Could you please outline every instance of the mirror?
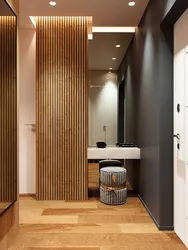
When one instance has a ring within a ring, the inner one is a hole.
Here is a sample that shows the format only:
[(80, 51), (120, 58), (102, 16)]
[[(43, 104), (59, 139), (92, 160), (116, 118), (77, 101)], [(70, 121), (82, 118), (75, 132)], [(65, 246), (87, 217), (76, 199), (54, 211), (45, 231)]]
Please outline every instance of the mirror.
[(119, 81), (117, 72), (120, 66), (127, 49), (133, 37), (134, 33), (123, 33), (103, 32), (105, 33), (99, 32), (101, 33), (93, 33), (93, 39), (89, 41), (89, 147), (96, 147), (96, 142), (100, 141), (104, 142), (109, 146), (115, 147), (117, 142), (119, 142), (117, 134), (118, 134), (118, 121), (122, 122), (122, 127), (124, 130), (124, 126), (121, 119), (124, 119), (124, 112), (121, 110), (123, 117), (119, 117), (118, 110), (120, 100), (124, 106), (124, 95), (121, 101), (119, 97)]
[(17, 20), (16, 16), (9, 6), (5, 0), (0, 0), (0, 216), (16, 201), (17, 197)]

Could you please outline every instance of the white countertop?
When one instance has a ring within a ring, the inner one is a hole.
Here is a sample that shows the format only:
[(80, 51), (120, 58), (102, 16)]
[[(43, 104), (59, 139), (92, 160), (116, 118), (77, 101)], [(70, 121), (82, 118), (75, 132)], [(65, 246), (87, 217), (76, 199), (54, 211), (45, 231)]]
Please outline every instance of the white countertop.
[(140, 149), (136, 147), (127, 147), (123, 148), (119, 147), (110, 147), (102, 148), (92, 147), (88, 147), (88, 159), (140, 159)]

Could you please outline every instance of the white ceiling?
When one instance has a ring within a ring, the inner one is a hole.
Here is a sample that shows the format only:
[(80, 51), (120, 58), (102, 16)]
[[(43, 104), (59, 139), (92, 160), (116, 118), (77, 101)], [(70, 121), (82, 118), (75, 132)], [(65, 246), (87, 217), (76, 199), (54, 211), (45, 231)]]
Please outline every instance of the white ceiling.
[(28, 19), (29, 16), (62, 16), (93, 16), (93, 26), (137, 26), (147, 5), (150, 0), (133, 0), (137, 3), (134, 7), (130, 7), (127, 3), (131, 0), (55, 0), (57, 4), (54, 8), (48, 4), (50, 0), (20, 0), (20, 24), (22, 27), (30, 23)]
[[(94, 70), (108, 70), (109, 68), (113, 68), (113, 70), (118, 70), (120, 64), (123, 58), (132, 38), (134, 34), (132, 33), (94, 33), (93, 36), (93, 40), (89, 40), (89, 69)], [(116, 48), (117, 44), (122, 46), (120, 48)], [(117, 60), (112, 60), (113, 57), (117, 58), (115, 59)]]
[[(20, 15), (19, 22), (20, 28), (34, 28), (28, 16), (93, 16), (93, 26), (117, 26), (121, 27), (130, 26), (137, 26), (149, 1), (150, 0), (134, 0), (137, 4), (133, 7), (131, 7), (127, 4), (132, 0), (55, 0), (57, 4), (54, 8), (49, 5), (49, 0), (20, 0)], [(93, 40), (89, 40), (89, 68), (92, 69), (105, 70), (111, 67), (115, 70), (119, 67), (133, 34), (125, 33), (93, 33)], [(117, 49), (115, 45), (120, 43), (121, 48)], [(112, 61), (112, 57), (116, 57), (116, 61)]]

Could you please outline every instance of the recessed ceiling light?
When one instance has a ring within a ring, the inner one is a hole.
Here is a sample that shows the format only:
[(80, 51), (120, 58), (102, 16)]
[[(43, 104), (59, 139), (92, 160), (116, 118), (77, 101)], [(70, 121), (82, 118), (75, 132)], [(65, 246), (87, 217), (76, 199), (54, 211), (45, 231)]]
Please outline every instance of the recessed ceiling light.
[(56, 6), (56, 2), (55, 1), (51, 1), (48, 3), (52, 6)]
[(131, 7), (135, 5), (136, 3), (134, 1), (130, 1), (132, 2), (129, 2), (129, 6), (131, 6)]
[(116, 45), (117, 48), (120, 48), (122, 46), (120, 45)]
[(113, 59), (112, 57), (112, 60), (116, 60), (115, 56)]
[(114, 68), (109, 68), (109, 70), (112, 70)]

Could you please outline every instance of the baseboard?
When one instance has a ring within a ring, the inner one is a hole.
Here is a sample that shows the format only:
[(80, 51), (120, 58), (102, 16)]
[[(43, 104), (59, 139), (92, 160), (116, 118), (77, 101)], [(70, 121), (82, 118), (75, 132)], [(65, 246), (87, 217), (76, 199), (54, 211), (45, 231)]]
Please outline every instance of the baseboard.
[(149, 214), (152, 219), (159, 230), (160, 231), (174, 231), (174, 227), (172, 226), (160, 226), (154, 217), (151, 213), (147, 206), (143, 200), (140, 196), (139, 194), (138, 196), (139, 198), (145, 208)]
[(19, 194), (19, 196), (20, 198), (25, 197), (31, 197), (35, 198), (36, 196), (36, 194), (32, 193), (26, 193), (22, 194)]
[[(147, 211), (150, 216), (154, 222), (157, 227), (159, 231), (174, 231), (174, 227), (172, 226), (160, 226), (152, 214), (143, 200), (140, 195), (137, 194), (138, 197)], [(130, 180), (129, 183), (133, 189), (134, 190), (133, 186)]]

